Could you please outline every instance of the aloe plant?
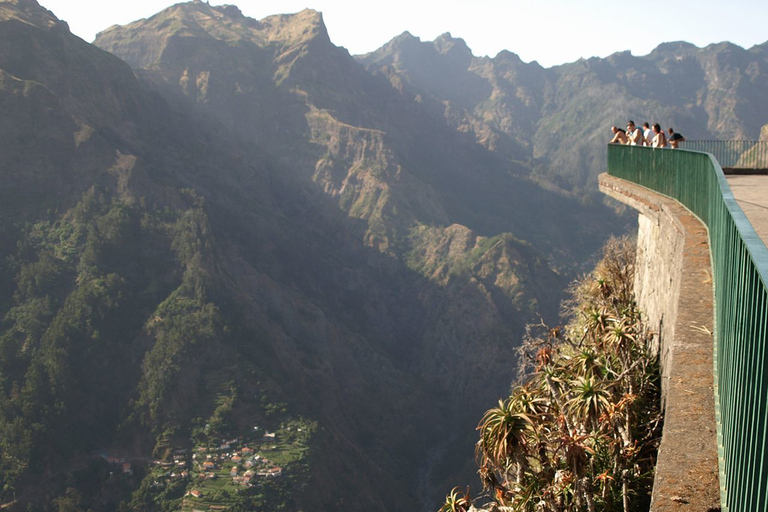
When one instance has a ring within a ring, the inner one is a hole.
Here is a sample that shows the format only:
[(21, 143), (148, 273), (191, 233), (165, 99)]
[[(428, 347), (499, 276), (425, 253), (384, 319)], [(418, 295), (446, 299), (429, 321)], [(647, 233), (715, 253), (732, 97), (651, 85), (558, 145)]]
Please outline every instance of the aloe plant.
[(465, 492), (461, 492), (458, 487), (454, 487), (450, 493), (446, 497), (445, 502), (438, 512), (468, 512), (472, 504), (472, 502), (469, 491), (469, 487)]
[[(533, 512), (593, 512), (597, 510), (621, 510), (628, 512), (648, 508), (642, 499), (651, 483), (661, 421), (659, 401), (657, 356), (651, 351), (650, 335), (644, 327), (632, 293), (634, 243), (628, 239), (610, 240), (604, 251), (605, 257), (591, 274), (579, 280), (571, 289), (572, 297), (564, 306), (569, 322), (565, 327), (530, 326), (520, 354), (521, 374), (520, 383), (507, 398), (486, 412), (478, 425), (479, 439), (476, 448), (476, 456), (485, 490), (486, 508)], [(457, 510), (467, 496), (453, 489), (441, 511)]]

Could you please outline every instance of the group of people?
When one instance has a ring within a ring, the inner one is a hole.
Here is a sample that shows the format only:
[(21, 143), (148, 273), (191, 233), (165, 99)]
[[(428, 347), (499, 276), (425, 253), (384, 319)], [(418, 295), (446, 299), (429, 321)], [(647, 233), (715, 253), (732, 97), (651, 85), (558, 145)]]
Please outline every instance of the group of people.
[(668, 137), (657, 122), (652, 128), (647, 122), (643, 123), (642, 128), (636, 126), (633, 120), (629, 120), (627, 126), (626, 130), (613, 126), (611, 129), (614, 135), (610, 142), (611, 143), (647, 146), (657, 148), (679, 148), (681, 143), (686, 139), (680, 134), (675, 132), (673, 128), (668, 128)]

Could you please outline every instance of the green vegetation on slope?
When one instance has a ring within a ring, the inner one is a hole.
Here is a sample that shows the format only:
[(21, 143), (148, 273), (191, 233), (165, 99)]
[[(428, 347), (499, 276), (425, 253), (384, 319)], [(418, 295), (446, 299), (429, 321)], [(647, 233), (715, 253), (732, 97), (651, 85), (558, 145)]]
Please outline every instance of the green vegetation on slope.
[(158, 299), (168, 285), (156, 273), (170, 270), (174, 264), (171, 258), (156, 258), (157, 265), (142, 266), (144, 258), (169, 241), (168, 227), (144, 217), (139, 210), (110, 200), (97, 190), (91, 189), (78, 205), (59, 220), (39, 223), (24, 229), (16, 252), (7, 256), (5, 268), (16, 284), (10, 308), (5, 312), (0, 337), (0, 430), (7, 433), (2, 440), (2, 483), (5, 494), (12, 492), (20, 479), (53, 470), (68, 455), (103, 440), (118, 423), (125, 386), (134, 376), (115, 362), (132, 358), (131, 335), (141, 328), (145, 300)]
[[(4, 503), (20, 496), (46, 510), (44, 497), (60, 495), (59, 501), (99, 510), (115, 508), (115, 500), (127, 500), (137, 483), (148, 453), (163, 461), (173, 452), (226, 435), (247, 438), (237, 433), (246, 421), (263, 423), (281, 433), (278, 444), (263, 449), (270, 458), (286, 467), (286, 478), (273, 480), (279, 492), (265, 491), (274, 507), (288, 502), (291, 493), (283, 489), (306, 455), (314, 426), (305, 420), (290, 420), (283, 409), (255, 396), (259, 384), (242, 376), (258, 377), (258, 365), (234, 356), (241, 334), (228, 326), (235, 312), (222, 313), (216, 302), (220, 289), (209, 269), (215, 268), (214, 244), (203, 199), (189, 189), (181, 194), (185, 207), (156, 209), (117, 200), (104, 190), (94, 186), (65, 214), (19, 228), (17, 249), (3, 259), (3, 281), (13, 284), (6, 300), (0, 334), (0, 477), (0, 497)], [(124, 453), (126, 460), (140, 460), (135, 475), (119, 479), (99, 465), (97, 453)], [(95, 489), (116, 482), (118, 490), (99, 504), (70, 483), (86, 468), (92, 468)], [(170, 510), (176, 499), (177, 481), (149, 501), (141, 510)], [(138, 455), (131, 445), (137, 441), (148, 444)], [(152, 472), (145, 477), (138, 492), (153, 481)], [(256, 499), (257, 494), (238, 493), (241, 498)], [(305, 433), (298, 437), (289, 430), (300, 428)], [(36, 488), (37, 498), (23, 491)]]

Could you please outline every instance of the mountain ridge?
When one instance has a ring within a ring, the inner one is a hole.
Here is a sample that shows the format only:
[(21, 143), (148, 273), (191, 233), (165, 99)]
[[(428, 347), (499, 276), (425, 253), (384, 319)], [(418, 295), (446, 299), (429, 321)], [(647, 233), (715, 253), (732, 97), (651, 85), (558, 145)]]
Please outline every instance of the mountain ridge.
[[(618, 52), (606, 58), (589, 58), (544, 69), (534, 62), (524, 63), (513, 53), (504, 50), (495, 57), (473, 57), (470, 66), (455, 66), (436, 82), (433, 75), (419, 73), (426, 67), (451, 66), (435, 52), (429, 64), (418, 59), (433, 43), (398, 36), (374, 52), (355, 57), (373, 73), (383, 65), (389, 67), (394, 78), (420, 95), (431, 94), (436, 100), (447, 102), (445, 116), (456, 128), (474, 133), (478, 142), (492, 150), (520, 160), (531, 159), (537, 181), (546, 186), (554, 186), (566, 192), (596, 196), (594, 184), (601, 167), (603, 145), (610, 137), (609, 126), (624, 122), (624, 118), (657, 120), (677, 128), (689, 138), (756, 138), (768, 112), (756, 106), (756, 96), (765, 85), (765, 60), (758, 44), (748, 51), (730, 43), (720, 43), (701, 48), (685, 43), (664, 43), (645, 56), (634, 56), (627, 52)], [(754, 107), (744, 111), (738, 100)], [(555, 175), (547, 170), (553, 167), (562, 170)], [(569, 139), (568, 133), (580, 135)]]

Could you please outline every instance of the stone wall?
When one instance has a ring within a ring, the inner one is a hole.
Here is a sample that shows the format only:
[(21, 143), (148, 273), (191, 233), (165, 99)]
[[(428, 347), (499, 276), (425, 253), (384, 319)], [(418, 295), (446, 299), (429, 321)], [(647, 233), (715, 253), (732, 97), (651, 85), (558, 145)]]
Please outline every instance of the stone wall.
[(692, 511), (711, 512), (719, 510), (720, 491), (719, 487), (714, 399), (713, 332), (713, 301), (711, 271), (707, 231), (700, 221), (676, 201), (634, 184), (604, 174), (600, 176), (600, 190), (639, 211), (637, 267), (635, 286), (639, 305), (648, 325), (658, 333), (658, 347), (661, 358), (665, 421), (658, 458), (651, 507), (652, 512)]
[(635, 276), (635, 292), (644, 322), (655, 334), (656, 347), (659, 353), (662, 373), (662, 398), (666, 398), (672, 354), (671, 343), (674, 338), (680, 287), (685, 234), (676, 217), (663, 209), (640, 212), (638, 218), (637, 253)]

